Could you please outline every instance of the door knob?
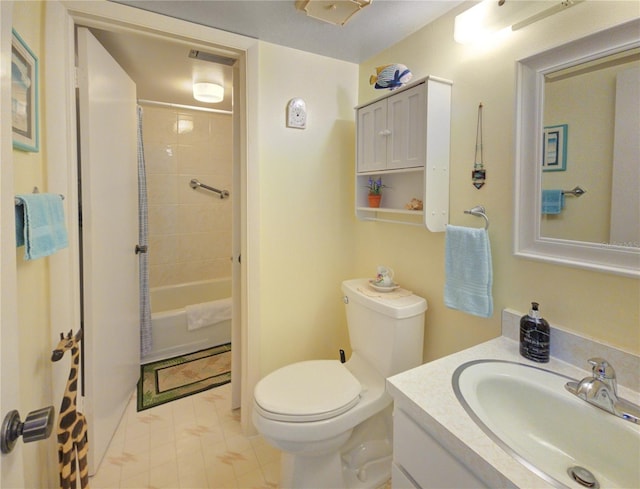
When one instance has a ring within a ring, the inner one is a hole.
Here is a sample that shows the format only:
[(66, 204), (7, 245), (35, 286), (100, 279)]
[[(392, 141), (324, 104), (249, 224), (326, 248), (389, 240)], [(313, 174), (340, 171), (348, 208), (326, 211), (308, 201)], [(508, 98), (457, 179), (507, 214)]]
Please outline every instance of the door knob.
[(25, 443), (41, 440), (48, 438), (52, 431), (54, 419), (54, 410), (53, 405), (30, 412), (23, 423), (17, 410), (10, 411), (5, 417), (0, 430), (0, 449), (2, 453), (10, 453), (13, 449), (18, 438), (22, 436)]

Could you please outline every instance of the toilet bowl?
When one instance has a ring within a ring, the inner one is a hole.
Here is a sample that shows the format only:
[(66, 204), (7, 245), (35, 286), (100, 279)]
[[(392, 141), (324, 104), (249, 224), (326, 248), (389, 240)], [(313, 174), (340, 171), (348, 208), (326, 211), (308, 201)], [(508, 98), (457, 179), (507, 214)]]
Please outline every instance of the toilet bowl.
[(342, 282), (352, 353), (346, 364), (335, 360), (316, 360), (300, 362), (283, 367), (269, 374), (257, 383), (254, 393), (253, 423), (266, 441), (283, 451), (280, 486), (284, 488), (326, 489), (337, 488), (376, 488), (390, 478), (392, 449), (391, 397), (385, 391), (386, 377), (421, 364), (426, 300), (410, 293), (381, 296), (369, 289), (367, 278)]

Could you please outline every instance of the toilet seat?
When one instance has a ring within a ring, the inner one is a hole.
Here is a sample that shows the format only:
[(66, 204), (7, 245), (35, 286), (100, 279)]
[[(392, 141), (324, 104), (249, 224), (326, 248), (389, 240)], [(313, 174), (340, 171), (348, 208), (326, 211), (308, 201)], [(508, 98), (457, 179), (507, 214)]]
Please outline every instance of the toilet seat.
[(346, 412), (358, 403), (362, 389), (361, 384), (343, 364), (336, 360), (311, 360), (288, 365), (273, 372), (258, 382), (254, 391), (255, 407), (258, 413), (266, 418), (278, 421), (299, 422), (306, 422), (324, 420)]

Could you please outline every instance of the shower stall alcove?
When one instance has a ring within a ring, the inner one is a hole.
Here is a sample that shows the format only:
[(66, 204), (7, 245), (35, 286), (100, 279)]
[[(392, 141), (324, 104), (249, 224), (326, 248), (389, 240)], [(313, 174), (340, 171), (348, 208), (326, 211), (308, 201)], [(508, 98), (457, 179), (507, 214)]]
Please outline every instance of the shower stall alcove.
[(149, 277), (153, 349), (141, 359), (145, 363), (188, 353), (231, 341), (231, 320), (193, 330), (187, 329), (186, 306), (231, 298), (232, 212), (232, 199), (222, 199), (215, 193), (191, 187), (190, 180), (195, 179), (232, 192), (232, 168), (233, 146), (231, 113), (194, 110), (140, 101), (143, 108), (143, 135), (145, 156), (148, 207)]

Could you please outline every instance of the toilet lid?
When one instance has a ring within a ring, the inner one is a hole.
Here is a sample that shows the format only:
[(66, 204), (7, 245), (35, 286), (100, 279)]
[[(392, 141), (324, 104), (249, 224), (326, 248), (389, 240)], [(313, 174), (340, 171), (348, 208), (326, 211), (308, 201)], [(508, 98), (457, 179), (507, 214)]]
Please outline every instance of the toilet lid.
[(326, 419), (340, 414), (348, 410), (358, 402), (361, 389), (361, 384), (343, 364), (336, 360), (313, 360), (288, 365), (273, 372), (258, 382), (254, 392), (254, 396), (259, 412), (265, 417), (276, 420), (305, 422)]

